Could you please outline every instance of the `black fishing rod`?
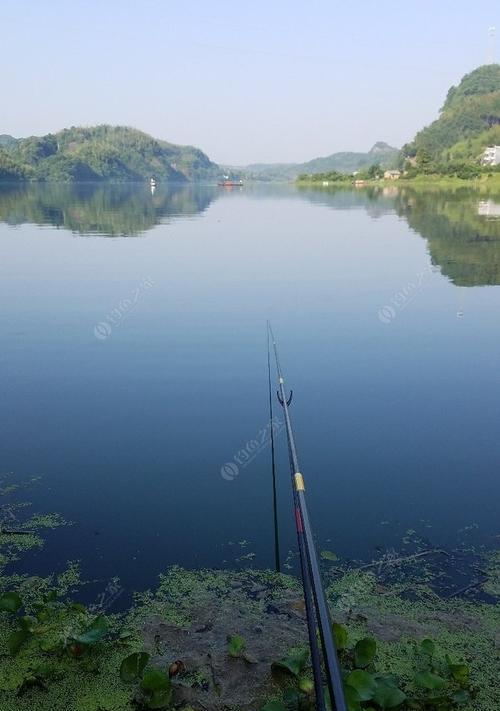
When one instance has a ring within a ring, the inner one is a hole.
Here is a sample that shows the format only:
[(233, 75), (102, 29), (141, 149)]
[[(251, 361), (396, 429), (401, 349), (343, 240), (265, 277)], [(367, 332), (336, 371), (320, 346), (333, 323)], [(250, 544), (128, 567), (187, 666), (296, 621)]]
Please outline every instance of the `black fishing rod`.
[[(278, 398), (284, 413), (293, 490), (294, 494), (295, 514), (303, 583), (313, 671), (315, 683), (316, 701), (319, 710), (325, 709), (320, 675), (318, 685), (314, 646), (317, 653), (316, 620), (320, 634), (327, 685), (332, 707), (336, 711), (347, 711), (339, 662), (333, 636), (330, 616), (322, 583), (305, 496), (304, 478), (300, 471), (289, 410), (291, 395), (287, 400), (277, 346), (269, 321), (268, 328), (274, 350), (278, 379)], [(312, 592), (315, 610), (308, 611), (311, 601), (307, 599)], [(315, 644), (311, 644), (313, 637)]]
[[(317, 629), (311, 585), (307, 567), (307, 553), (303, 533), (303, 527), (298, 525), (299, 511), (296, 489), (292, 484), (296, 522), (297, 537), (302, 578), (309, 644), (311, 655), (311, 661), (316, 699), (317, 711), (326, 711), (325, 700), (324, 702), (321, 668), (321, 661), (318, 643), (317, 633)], [(270, 345), (269, 336), (272, 335), (269, 322), (267, 322), (268, 330), (268, 362), (270, 367)], [(273, 456), (273, 473), (275, 476), (274, 460)], [(269, 387), (270, 385), (270, 368), (269, 370)], [(276, 518), (275, 520), (275, 532), (276, 530)], [(291, 401), (291, 395), (289, 401)]]
[(267, 354), (268, 376), (269, 406), (270, 430), (272, 473), (273, 503), (274, 531), (275, 565), (276, 572), (281, 572), (280, 563), (279, 537), (277, 502), (276, 474), (275, 457), (274, 428), (273, 408), (272, 404), (273, 400), (272, 394), (271, 375), (270, 342), (269, 344), (270, 333), (267, 328)]

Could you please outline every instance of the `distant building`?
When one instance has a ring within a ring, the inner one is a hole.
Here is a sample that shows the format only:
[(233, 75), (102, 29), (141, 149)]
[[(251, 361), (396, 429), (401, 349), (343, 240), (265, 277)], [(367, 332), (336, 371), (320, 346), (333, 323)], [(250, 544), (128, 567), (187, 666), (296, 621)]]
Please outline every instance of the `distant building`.
[(491, 200), (481, 201), (478, 204), (478, 215), (490, 218), (500, 218), (500, 204), (495, 202)]
[(400, 178), (401, 174), (402, 173), (398, 170), (388, 170), (384, 172), (384, 179), (387, 180), (396, 180)]
[(481, 161), (483, 165), (489, 165), (491, 166), (500, 165), (500, 146), (489, 146), (484, 150)]

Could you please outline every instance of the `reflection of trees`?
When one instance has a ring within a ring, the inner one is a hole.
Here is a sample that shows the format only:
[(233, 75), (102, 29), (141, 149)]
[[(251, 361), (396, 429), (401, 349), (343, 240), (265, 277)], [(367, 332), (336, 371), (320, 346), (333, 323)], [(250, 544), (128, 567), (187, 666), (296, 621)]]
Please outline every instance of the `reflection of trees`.
[(129, 184), (55, 184), (3, 186), (0, 192), (0, 221), (13, 225), (29, 222), (41, 225), (48, 224), (83, 234), (99, 234), (107, 236), (133, 236), (145, 231), (162, 221), (179, 215), (193, 215), (204, 211), (217, 194), (216, 188), (197, 186), (158, 186), (153, 196), (148, 186)]
[(478, 190), (459, 188), (452, 190), (407, 187), (401, 184), (382, 188), (374, 186), (359, 189), (331, 186), (323, 188), (305, 186), (299, 190), (300, 195), (311, 202), (338, 210), (364, 208), (372, 218), (393, 212), (406, 219), (410, 227), (427, 240), (432, 261), (457, 286), (491, 285), (500, 284), (500, 219), (491, 218), (500, 211), (500, 192), (495, 194), (489, 188)]
[(350, 186), (344, 186), (312, 187), (298, 184), (297, 189), (301, 197), (313, 203), (337, 210), (363, 208), (374, 218), (394, 211), (394, 195), (393, 188), (383, 188), (376, 186), (364, 187), (360, 189), (354, 189)]
[(410, 227), (427, 239), (432, 262), (440, 267), (443, 274), (449, 277), (452, 282), (459, 286), (494, 285), (500, 284), (500, 220), (488, 218), (480, 214), (479, 201), (489, 198), (493, 203), (500, 203), (500, 194), (485, 194), (472, 190), (463, 188), (452, 191), (425, 191), (402, 188), (398, 194), (395, 204), (397, 212), (407, 220)]

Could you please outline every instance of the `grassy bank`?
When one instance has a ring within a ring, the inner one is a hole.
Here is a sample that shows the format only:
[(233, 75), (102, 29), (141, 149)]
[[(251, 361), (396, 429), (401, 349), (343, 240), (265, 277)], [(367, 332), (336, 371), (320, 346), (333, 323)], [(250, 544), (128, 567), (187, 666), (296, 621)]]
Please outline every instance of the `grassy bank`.
[(369, 187), (402, 187), (407, 186), (416, 188), (435, 189), (447, 189), (463, 187), (467, 187), (477, 189), (490, 189), (496, 191), (500, 191), (500, 173), (496, 173), (489, 175), (484, 175), (478, 178), (472, 179), (463, 179), (455, 177), (436, 175), (419, 175), (413, 178), (402, 177), (397, 180), (363, 180), (363, 183), (356, 186), (354, 180), (299, 180), (295, 182), (298, 187), (316, 188), (320, 189), (341, 188), (347, 189)]
[[(186, 570), (173, 566), (159, 576), (155, 589), (135, 594), (133, 606), (117, 615), (112, 608), (121, 584), (115, 579), (94, 605), (82, 605), (78, 600), (85, 583), (75, 562), (45, 578), (12, 571), (14, 561), (19, 572), (24, 551), (44, 545), (43, 529), (65, 524), (59, 517), (31, 516), (0, 536), (1, 565), (0, 580), (0, 711), (137, 711), (141, 709), (183, 709), (187, 711), (283, 711), (291, 709), (314, 711), (314, 703), (301, 584), (295, 577), (262, 570)], [(432, 556), (409, 556), (351, 570), (332, 554), (323, 555), (323, 573), (342, 665), (349, 685), (349, 711), (396, 709), (494, 711), (499, 678), (500, 607), (456, 596), (446, 600), (432, 591), (430, 560), (445, 554), (435, 550)], [(484, 577), (476, 587), (498, 600), (500, 592), (500, 554), (492, 553), (483, 560)], [(389, 576), (381, 574), (385, 564), (392, 568)]]

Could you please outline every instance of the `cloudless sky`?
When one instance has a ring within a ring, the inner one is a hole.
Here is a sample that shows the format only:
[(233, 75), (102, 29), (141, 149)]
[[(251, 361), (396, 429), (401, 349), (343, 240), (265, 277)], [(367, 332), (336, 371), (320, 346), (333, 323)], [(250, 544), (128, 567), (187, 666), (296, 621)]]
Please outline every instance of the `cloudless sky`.
[(368, 150), (377, 139), (399, 146), (413, 137), (417, 130), (434, 119), (450, 85), (488, 59), (488, 28), (495, 24), (500, 35), (500, 3), (496, 0), (353, 1), (311, 0), (307, 2), (276, 0), (189, 2), (110, 0), (53, 0), (49, 2), (4, 0), (1, 7), (0, 78), (0, 132), (20, 136), (53, 132), (67, 126), (103, 123), (130, 125), (170, 142), (197, 145), (217, 162), (238, 165), (253, 162), (302, 161), (341, 150)]

